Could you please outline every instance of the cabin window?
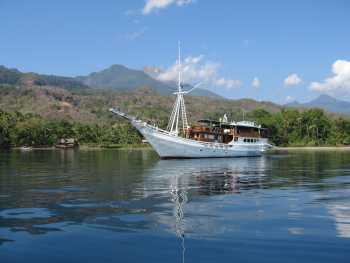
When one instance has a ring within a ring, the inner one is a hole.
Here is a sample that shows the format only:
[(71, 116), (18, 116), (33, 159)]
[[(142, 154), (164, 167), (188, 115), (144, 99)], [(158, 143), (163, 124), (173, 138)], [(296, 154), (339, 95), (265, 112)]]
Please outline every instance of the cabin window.
[(234, 137), (234, 141), (238, 141), (238, 137)]
[(245, 142), (247, 142), (247, 139), (242, 140)]

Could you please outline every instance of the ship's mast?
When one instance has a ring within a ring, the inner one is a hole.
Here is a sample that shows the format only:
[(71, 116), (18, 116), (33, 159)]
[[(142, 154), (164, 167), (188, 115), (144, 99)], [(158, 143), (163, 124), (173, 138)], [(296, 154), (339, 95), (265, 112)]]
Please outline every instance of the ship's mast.
[(181, 75), (182, 71), (181, 60), (181, 50), (180, 41), (178, 44), (178, 59), (177, 63), (178, 69), (178, 90), (173, 94), (176, 94), (176, 98), (171, 115), (169, 121), (167, 129), (169, 132), (177, 136), (179, 135), (179, 123), (181, 120), (182, 127), (182, 131), (184, 131), (188, 128), (189, 128), (187, 119), (187, 115), (185, 105), (184, 98), (184, 94), (188, 93), (187, 91), (183, 91), (182, 88), (182, 82)]

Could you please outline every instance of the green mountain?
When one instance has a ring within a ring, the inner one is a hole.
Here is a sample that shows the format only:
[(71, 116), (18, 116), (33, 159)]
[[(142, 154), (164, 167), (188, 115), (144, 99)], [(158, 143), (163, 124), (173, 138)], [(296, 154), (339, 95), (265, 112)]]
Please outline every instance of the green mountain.
[(150, 87), (158, 92), (163, 95), (172, 93), (172, 88), (150, 77), (142, 71), (130, 69), (122, 65), (112, 65), (112, 66), (104, 70), (97, 72), (92, 73), (87, 76), (80, 76), (75, 79), (82, 81), (86, 85), (96, 88), (101, 89), (107, 89), (125, 91), (129, 91), (134, 90), (141, 87)]
[(51, 86), (60, 87), (64, 88), (68, 90), (77, 89), (85, 89), (89, 87), (74, 78), (51, 75), (46, 75), (34, 73), (23, 73), (16, 69), (10, 69), (0, 65), (0, 84), (22, 86)]
[[(87, 76), (80, 76), (76, 78), (76, 79), (89, 86), (94, 88), (103, 89), (107, 89), (123, 91), (132, 91), (138, 88), (143, 87), (149, 87), (153, 89), (162, 95), (169, 95), (176, 91), (176, 83), (165, 83), (157, 80), (148, 74), (141, 70), (130, 69), (122, 65), (112, 65), (112, 66), (104, 70), (97, 72), (92, 73)], [(208, 90), (204, 89), (195, 89), (191, 94), (191, 96), (202, 96), (206, 97), (219, 98), (220, 96)]]

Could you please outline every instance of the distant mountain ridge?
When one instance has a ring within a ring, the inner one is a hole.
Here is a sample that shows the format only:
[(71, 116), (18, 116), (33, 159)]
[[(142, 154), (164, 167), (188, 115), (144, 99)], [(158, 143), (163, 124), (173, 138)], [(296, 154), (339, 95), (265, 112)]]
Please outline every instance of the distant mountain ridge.
[[(155, 90), (162, 95), (169, 95), (176, 91), (176, 83), (167, 82), (163, 82), (156, 79), (142, 70), (137, 70), (128, 68), (122, 65), (115, 64), (108, 68), (101, 71), (92, 73), (87, 76), (80, 76), (76, 78), (78, 80), (87, 85), (91, 87), (103, 89), (107, 89), (127, 91), (132, 91), (138, 88), (143, 87), (149, 87)], [(216, 98), (222, 98), (219, 95), (206, 89), (202, 89), (198, 88), (193, 91), (190, 95), (195, 96), (200, 96)]]
[(71, 77), (67, 77), (52, 75), (48, 75), (33, 73), (32, 72), (28, 73), (24, 73), (16, 69), (10, 69), (4, 66), (0, 66), (0, 84), (14, 85), (27, 86), (31, 86), (35, 85), (40, 86), (55, 86), (64, 88), (68, 90), (77, 89), (84, 89), (89, 87), (85, 85), (81, 82)]
[[(16, 87), (35, 87), (39, 86), (47, 88), (52, 87), (62, 88), (69, 91), (86, 90), (99, 90), (108, 89), (114, 91), (120, 91), (133, 92), (143, 87), (152, 89), (162, 95), (171, 95), (176, 89), (176, 83), (164, 83), (153, 78), (146, 73), (140, 70), (133, 70), (121, 65), (114, 65), (106, 69), (99, 72), (92, 73), (87, 76), (73, 77), (69, 77), (31, 73), (24, 73), (16, 69), (11, 69), (0, 65), (0, 88), (8, 86), (11, 88)], [(309, 102), (305, 103), (294, 102), (282, 105), (286, 107), (303, 108), (320, 108), (330, 112), (339, 114), (350, 115), (350, 102), (339, 100), (327, 95), (320, 95), (319, 97)], [(210, 98), (224, 101), (224, 98), (208, 90), (197, 88), (190, 95)], [(243, 100), (237, 101), (243, 101), (242, 108), (247, 107), (246, 103), (254, 105), (250, 108), (255, 108), (255, 104), (263, 106), (253, 100)], [(189, 89), (192, 87), (185, 85), (185, 89)], [(248, 103), (250, 101), (255, 103)]]
[(328, 95), (323, 94), (318, 97), (317, 98), (306, 103), (300, 103), (296, 101), (295, 101), (284, 105), (288, 107), (301, 108), (320, 108), (326, 110), (326, 111), (335, 113), (342, 114), (350, 115), (350, 102), (345, 101), (337, 99)]
[(102, 89), (107, 89), (127, 91), (131, 91), (136, 89), (140, 87), (150, 87), (158, 92), (163, 95), (169, 94), (172, 92), (172, 88), (152, 78), (142, 71), (130, 69), (122, 65), (113, 65), (108, 68), (98, 72), (94, 72), (86, 76), (80, 76), (76, 78), (78, 80), (91, 87)]
[[(79, 89), (106, 89), (118, 91), (133, 91), (139, 88), (146, 87), (151, 88), (156, 91), (161, 95), (170, 95), (176, 91), (176, 84), (166, 83), (160, 81), (153, 78), (141, 70), (130, 69), (122, 65), (113, 65), (108, 68), (98, 72), (94, 72), (86, 76), (68, 77), (52, 75), (48, 75), (29, 72), (30, 73), (24, 73), (16, 69), (11, 69), (0, 65), (0, 84), (4, 85), (31, 86), (53, 86), (63, 88), (68, 90)], [(222, 98), (222, 97), (206, 89), (196, 89), (189, 95), (196, 96), (200, 96), (214, 98)]]

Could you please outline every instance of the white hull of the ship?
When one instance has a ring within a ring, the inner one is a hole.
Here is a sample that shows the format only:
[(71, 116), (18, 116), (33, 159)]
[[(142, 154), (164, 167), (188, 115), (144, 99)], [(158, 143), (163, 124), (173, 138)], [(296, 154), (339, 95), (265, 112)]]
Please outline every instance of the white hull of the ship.
[(269, 144), (262, 139), (260, 143), (250, 144), (250, 145), (239, 143), (226, 144), (218, 143), (209, 143), (188, 139), (170, 134), (139, 121), (132, 121), (133, 126), (142, 134), (158, 154), (162, 158), (214, 158), (239, 157), (260, 156), (269, 148)]

